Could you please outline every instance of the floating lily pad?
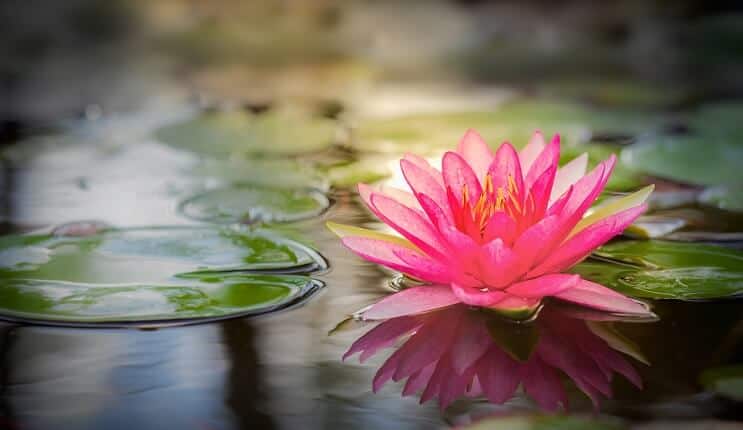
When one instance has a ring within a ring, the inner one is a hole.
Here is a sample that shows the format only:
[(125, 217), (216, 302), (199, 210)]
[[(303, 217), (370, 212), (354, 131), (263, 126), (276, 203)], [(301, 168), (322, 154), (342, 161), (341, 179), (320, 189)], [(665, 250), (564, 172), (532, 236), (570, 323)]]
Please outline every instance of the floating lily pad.
[(587, 142), (594, 133), (611, 133), (633, 134), (647, 129), (653, 122), (649, 117), (626, 111), (591, 111), (578, 104), (528, 100), (519, 100), (504, 105), (491, 111), (482, 111), (451, 113), (421, 114), (393, 118), (369, 119), (360, 122), (355, 132), (353, 143), (362, 149), (372, 151), (391, 152), (403, 150), (419, 153), (426, 153), (438, 149), (448, 149), (457, 143), (467, 129), (474, 128), (494, 147), (507, 140), (517, 147), (524, 147), (535, 130), (541, 130), (547, 137), (559, 132), (565, 142), (572, 144)]
[(237, 185), (208, 191), (185, 200), (179, 206), (180, 213), (191, 219), (215, 223), (244, 223), (267, 222), (290, 222), (309, 218), (319, 215), (329, 207), (330, 201), (322, 192), (312, 189), (269, 188), (252, 185)]
[(266, 154), (281, 155), (312, 152), (326, 148), (334, 142), (337, 130), (336, 121), (324, 118), (318, 118), (275, 112), (255, 114), (242, 110), (205, 113), (194, 119), (160, 128), (155, 133), (156, 138), (168, 144), (200, 153), (216, 156), (227, 156), (233, 154)]
[(595, 252), (594, 256), (602, 260), (590, 259), (576, 266), (572, 271), (588, 279), (635, 297), (661, 299), (702, 300), (737, 296), (743, 294), (743, 252), (728, 248), (709, 245), (660, 241), (622, 241), (606, 245)]
[(683, 137), (669, 136), (660, 136), (637, 143), (622, 150), (621, 159), (629, 167), (652, 175), (685, 183), (700, 185), (743, 184), (743, 175), (741, 175), (739, 163), (743, 158), (743, 146), (735, 141), (720, 137), (701, 137), (687, 136)]
[(42, 235), (5, 236), (0, 241), (0, 314), (6, 317), (48, 321), (81, 322), (103, 322), (179, 320), (193, 318), (216, 318), (236, 314), (261, 313), (292, 303), (318, 287), (319, 283), (305, 276), (252, 274), (236, 271), (309, 272), (325, 266), (319, 255), (297, 243), (275, 236), (268, 232), (249, 232), (208, 227), (166, 228), (110, 229), (86, 237)]
[(227, 160), (215, 159), (204, 160), (194, 168), (190, 169), (189, 173), (203, 177), (220, 185), (225, 186), (232, 184), (246, 183), (257, 186), (275, 188), (304, 188), (310, 186), (314, 188), (323, 190), (327, 189), (327, 180), (323, 178), (319, 171), (306, 163), (301, 163), (297, 160), (281, 159), (261, 159), (231, 158)]
[(157, 285), (129, 284), (92, 284), (26, 279), (14, 279), (6, 281), (0, 290), (0, 313), (2, 317), (27, 321), (58, 323), (99, 323), (118, 324), (130, 322), (138, 323), (214, 319), (264, 313), (290, 305), (319, 288), (321, 284), (309, 277), (292, 275), (215, 274), (206, 280), (178, 279), (166, 284)]
[(743, 212), (743, 191), (740, 187), (726, 186), (710, 187), (699, 195), (699, 202), (703, 204), (730, 211)]
[(720, 367), (706, 370), (702, 374), (700, 378), (701, 383), (708, 389), (726, 397), (739, 401), (743, 401), (743, 365), (731, 365), (733, 366)]

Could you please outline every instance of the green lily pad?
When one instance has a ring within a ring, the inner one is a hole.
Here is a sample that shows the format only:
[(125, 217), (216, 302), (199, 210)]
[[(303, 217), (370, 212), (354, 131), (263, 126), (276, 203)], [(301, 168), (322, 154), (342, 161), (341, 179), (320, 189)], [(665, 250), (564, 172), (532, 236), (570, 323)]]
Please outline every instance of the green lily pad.
[(587, 417), (576, 415), (517, 415), (515, 416), (496, 416), (480, 420), (462, 428), (468, 430), (584, 430), (619, 430), (627, 428), (621, 421), (611, 418), (591, 417)]
[(58, 322), (105, 322), (182, 320), (192, 318), (214, 318), (264, 312), (290, 304), (317, 288), (320, 284), (306, 276), (286, 275), (251, 274), (236, 271), (291, 272), (309, 272), (325, 266), (321, 257), (313, 251), (299, 244), (266, 232), (249, 232), (209, 227), (168, 227), (163, 228), (109, 229), (87, 236), (56, 236), (49, 234), (6, 236), (0, 239), (0, 315), (5, 317)]
[(739, 401), (743, 401), (743, 365), (733, 365), (729, 366), (715, 368), (704, 371), (700, 377), (700, 381), (707, 389), (729, 398)]
[(743, 116), (743, 103), (737, 102), (723, 102), (721, 103), (709, 104), (702, 106), (690, 120), (690, 124), (693, 130), (700, 135), (707, 136), (716, 136), (730, 139), (738, 143), (743, 136), (740, 125), (740, 121)]
[(647, 129), (654, 122), (646, 115), (624, 111), (601, 111), (589, 110), (576, 103), (559, 103), (541, 100), (517, 100), (490, 111), (479, 111), (452, 113), (418, 114), (400, 117), (368, 119), (360, 122), (355, 131), (353, 142), (362, 150), (385, 152), (409, 151), (423, 154), (454, 147), (467, 129), (474, 128), (494, 147), (507, 140), (517, 147), (524, 147), (535, 130), (540, 130), (548, 137), (558, 132), (566, 143), (575, 144), (587, 142), (593, 133), (608, 133), (633, 134)]
[(711, 206), (730, 211), (743, 212), (743, 191), (740, 187), (722, 186), (707, 188), (699, 196), (699, 202), (705, 205)]
[(209, 112), (188, 121), (166, 126), (156, 130), (155, 137), (162, 142), (199, 153), (222, 157), (234, 154), (257, 154), (282, 155), (313, 152), (327, 148), (334, 142), (337, 130), (336, 121), (324, 118), (317, 118), (277, 112), (255, 114), (242, 110)]
[(206, 280), (176, 279), (166, 284), (94, 284), (26, 279), (13, 279), (5, 281), (0, 291), (0, 317), (16, 320), (66, 324), (93, 324), (116, 325), (128, 323), (158, 323), (212, 320), (229, 317), (254, 315), (279, 309), (292, 304), (319, 288), (321, 284), (307, 276), (289, 275), (215, 274)]
[(594, 281), (631, 296), (656, 299), (698, 300), (733, 297), (743, 294), (743, 252), (730, 248), (699, 244), (661, 241), (620, 241), (602, 247), (594, 253), (594, 259), (590, 259), (574, 267), (572, 271), (587, 279)]
[(195, 220), (218, 223), (287, 222), (296, 221), (313, 217), (322, 214), (330, 205), (330, 200), (320, 191), (313, 189), (295, 189), (269, 188), (246, 184), (222, 188), (208, 191), (185, 200), (179, 204), (179, 211), (187, 217)]
[(621, 159), (630, 168), (656, 176), (680, 182), (699, 185), (738, 184), (743, 183), (743, 177), (740, 173), (739, 160), (743, 160), (743, 146), (732, 140), (714, 136), (703, 137), (687, 136), (683, 137), (659, 136), (628, 147), (622, 150)]
[(304, 188), (309, 186), (321, 190), (326, 190), (328, 181), (324, 179), (319, 171), (306, 163), (301, 163), (297, 160), (283, 159), (261, 159), (231, 158), (227, 160), (215, 159), (205, 159), (195, 167), (189, 170), (190, 174), (199, 176), (223, 186), (234, 184), (250, 184), (258, 187), (281, 188)]

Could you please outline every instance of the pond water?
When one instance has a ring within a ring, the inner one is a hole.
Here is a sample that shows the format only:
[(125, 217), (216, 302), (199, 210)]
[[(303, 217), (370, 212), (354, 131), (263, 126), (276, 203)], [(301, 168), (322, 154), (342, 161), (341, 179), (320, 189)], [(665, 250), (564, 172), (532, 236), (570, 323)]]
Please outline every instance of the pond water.
[[(93, 124), (77, 123), (69, 130), (30, 139), (6, 149), (7, 232), (29, 231), (42, 226), (74, 223), (43, 232), (20, 248), (9, 243), (22, 236), (5, 235), (2, 258), (5, 317), (15, 320), (0, 324), (0, 429), (60, 429), (190, 429), (287, 428), (427, 429), (464, 424), (484, 415), (540, 413), (540, 406), (521, 390), (500, 406), (481, 399), (459, 399), (443, 412), (433, 400), (420, 406), (419, 395), (402, 397), (403, 383), (389, 383), (376, 394), (371, 392), (373, 376), (390, 353), (386, 350), (361, 364), (354, 358), (341, 362), (342, 355), (366, 329), (330, 331), (347, 316), (392, 292), (393, 274), (348, 252), (325, 226), (326, 220), (380, 228), (350, 184), (387, 175), (400, 151), (416, 145), (420, 138), (395, 130), (415, 130), (440, 119), (436, 116), (371, 122), (359, 143), (339, 143), (319, 149), (316, 141), (288, 156), (282, 147), (266, 161), (249, 153), (285, 135), (266, 132), (248, 146), (248, 154), (230, 158), (209, 153), (209, 140), (180, 149), (177, 136), (160, 141), (118, 119)], [(726, 232), (739, 231), (735, 226), (710, 233), (706, 224), (694, 224), (694, 218), (666, 215), (685, 226), (671, 231), (709, 234), (707, 249), (692, 243), (690, 252), (682, 242), (658, 242), (667, 248), (627, 248), (632, 241), (606, 248), (578, 271), (641, 297), (655, 298), (682, 293), (656, 280), (663, 275), (678, 283), (697, 282), (711, 301), (655, 301), (656, 322), (614, 322), (611, 327), (625, 342), (612, 344), (636, 372), (641, 389), (622, 376), (613, 377), (611, 394), (599, 404), (600, 414), (632, 422), (742, 418), (739, 387), (725, 392), (726, 380), (714, 369), (743, 364), (743, 321), (740, 301), (730, 297), (741, 292), (741, 256)], [(258, 316), (168, 328), (168, 311), (177, 319), (223, 316), (242, 312), (255, 298), (219, 295), (224, 302), (201, 306), (181, 297), (182, 309), (167, 305), (168, 295), (149, 297), (155, 285), (206, 290), (232, 282), (230, 276), (247, 276), (250, 288), (274, 288), (261, 296), (273, 311), (276, 297), (294, 293), (274, 290), (299, 277), (318, 286), (306, 297), (286, 302), (282, 310)], [(508, 118), (515, 133), (532, 126), (518, 119), (518, 109), (544, 117), (545, 127), (558, 127), (565, 114), (587, 126), (611, 132), (615, 117), (538, 104), (518, 107)], [(108, 288), (105, 300), (92, 293), (65, 306), (30, 303), (19, 283), (30, 278), (47, 281), (48, 301), (58, 300), (65, 283), (83, 283), (84, 288)], [(594, 414), (590, 400), (563, 375), (571, 414)], [(225, 236), (182, 209), (185, 202), (202, 206), (198, 210), (222, 225), (242, 221), (243, 226)], [(497, 120), (481, 114), (443, 120), (451, 121), (438, 132), (447, 137), (460, 121), (488, 127)], [(628, 168), (624, 179), (613, 184), (618, 192), (649, 180)], [(221, 139), (241, 139), (254, 128), (230, 124)], [(113, 323), (93, 328), (29, 325), (28, 320), (45, 323)], [(269, 227), (271, 236), (256, 236), (261, 220), (288, 221)], [(529, 338), (521, 329), (509, 326), (503, 336), (513, 339)], [(614, 145), (584, 146), (601, 158)], [(580, 128), (566, 126), (569, 139), (580, 140)], [(399, 135), (388, 148), (374, 140)], [(679, 206), (710, 213), (696, 202)], [(636, 235), (655, 235), (641, 224)], [(682, 268), (690, 273), (670, 275), (666, 271)], [(124, 284), (135, 292), (117, 296)], [(147, 324), (111, 328), (140, 320)], [(668, 182), (670, 193), (685, 190)], [(129, 229), (107, 231), (106, 224)], [(160, 225), (199, 227), (148, 228)], [(718, 278), (705, 271), (714, 265)], [(532, 392), (547, 388), (532, 383)], [(237, 241), (229, 234), (248, 235)], [(194, 281), (183, 274), (200, 274)]]

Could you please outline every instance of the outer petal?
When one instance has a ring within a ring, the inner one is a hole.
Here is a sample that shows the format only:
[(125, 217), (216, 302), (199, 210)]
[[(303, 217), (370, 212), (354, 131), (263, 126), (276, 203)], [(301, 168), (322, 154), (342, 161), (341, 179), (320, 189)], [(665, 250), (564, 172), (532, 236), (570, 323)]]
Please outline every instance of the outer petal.
[(493, 307), (509, 295), (500, 290), (484, 291), (480, 291), (478, 288), (461, 286), (455, 283), (450, 286), (457, 299), (463, 303), (473, 306), (488, 307)]
[(401, 255), (416, 254), (422, 258), (428, 258), (412, 250), (386, 241), (361, 237), (347, 237), (342, 239), (342, 243), (358, 255), (367, 260), (400, 271), (418, 279), (436, 283), (446, 283), (450, 282), (449, 270), (446, 266), (439, 265), (433, 260), (428, 259), (426, 265), (422, 267), (413, 267), (399, 256)]
[(526, 275), (530, 278), (547, 273), (558, 272), (573, 266), (601, 245), (620, 233), (645, 211), (647, 205), (642, 205), (624, 211), (604, 219), (584, 229), (564, 243), (541, 263)]
[(363, 319), (378, 320), (392, 318), (423, 313), (449, 306), (459, 303), (459, 299), (454, 294), (449, 286), (439, 285), (432, 285), (430, 286), (419, 286), (406, 289), (384, 298), (363, 313)]
[(416, 196), (423, 194), (432, 199), (441, 208), (448, 219), (452, 220), (452, 215), (444, 185), (443, 180), (438, 172), (434, 173), (438, 176), (438, 180), (427, 170), (412, 162), (407, 159), (403, 159), (400, 163), (401, 169), (406, 180)]
[(557, 294), (574, 286), (580, 281), (579, 275), (561, 274), (551, 274), (519, 282), (514, 284), (506, 290), (510, 294), (524, 298), (540, 298)]
[(372, 193), (370, 201), (379, 218), (402, 235), (427, 254), (433, 256), (445, 257), (448, 251), (446, 245), (442, 240), (440, 235), (429, 221), (418, 212), (405, 206), (398, 202), (390, 198), (380, 194)]
[(570, 233), (570, 237), (574, 235), (590, 225), (624, 210), (643, 204), (653, 191), (655, 185), (649, 185), (631, 194), (611, 201), (598, 207), (589, 215), (580, 220)]
[(520, 163), (524, 171), (528, 171), (535, 160), (545, 147), (545, 141), (541, 132), (537, 130), (533, 135), (527, 145), (523, 148), (519, 154)]
[(402, 237), (381, 232), (362, 228), (348, 225), (331, 222), (327, 222), (326, 225), (330, 230), (341, 238), (352, 236), (381, 240), (414, 250), (418, 250), (418, 248), (409, 241)]
[(477, 365), (477, 376), (481, 383), (484, 392), (490, 402), (497, 404), (501, 404), (512, 398), (520, 382), (520, 374), (519, 369), (521, 365), (493, 344), (486, 354), (480, 360)]
[(454, 152), (447, 152), (442, 159), (442, 172), (446, 187), (452, 190), (460, 205), (463, 205), (463, 190), (465, 186), (469, 196), (469, 202), (473, 202), (480, 198), (482, 190), (481, 186), (476, 174), (463, 158), (458, 154)]
[(545, 147), (531, 165), (526, 174), (525, 181), (525, 186), (529, 190), (532, 186), (541, 175), (550, 168), (557, 167), (560, 154), (560, 139), (559, 135), (555, 135), (551, 142)]
[(482, 183), (494, 156), (491, 150), (481, 136), (474, 130), (470, 129), (465, 134), (459, 143), (457, 151), (472, 168), (477, 176), (478, 180)]
[(576, 183), (579, 179), (585, 175), (587, 169), (588, 157), (588, 153), (583, 153), (566, 164), (559, 169), (556, 176), (550, 199), (550, 201), (553, 201), (563, 194), (570, 186)]
[(603, 311), (632, 315), (652, 315), (647, 305), (643, 303), (629, 298), (603, 286), (583, 279), (574, 287), (559, 293), (555, 295), (556, 298)]
[(435, 168), (429, 164), (427, 160), (414, 154), (408, 153), (404, 155), (403, 160), (410, 163), (414, 164), (429, 174), (433, 178), (443, 187), (443, 179), (440, 172)]

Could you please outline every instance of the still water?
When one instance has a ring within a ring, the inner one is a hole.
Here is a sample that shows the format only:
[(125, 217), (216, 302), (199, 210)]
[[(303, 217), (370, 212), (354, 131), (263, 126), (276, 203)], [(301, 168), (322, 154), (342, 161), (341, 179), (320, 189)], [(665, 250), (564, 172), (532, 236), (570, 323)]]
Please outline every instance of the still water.
[[(304, 305), (270, 315), (192, 326), (148, 330), (128, 329), (81, 329), (2, 324), (0, 409), (3, 419), (0, 428), (35, 429), (131, 429), (343, 428), (376, 429), (383, 428), (418, 429), (444, 427), (497, 411), (526, 411), (538, 409), (520, 393), (500, 407), (474, 400), (460, 400), (442, 414), (432, 401), (419, 406), (417, 396), (400, 397), (401, 384), (389, 384), (375, 395), (371, 391), (372, 377), (388, 353), (382, 353), (361, 365), (354, 358), (341, 363), (341, 356), (364, 329), (328, 335), (328, 331), (347, 315), (369, 304), (389, 290), (390, 274), (349, 254), (324, 227), (324, 218), (296, 224), (296, 232), (305, 237), (332, 263), (327, 271), (317, 275), (327, 286)], [(602, 412), (638, 420), (669, 418), (741, 418), (739, 408), (729, 401), (701, 391), (698, 376), (705, 369), (742, 360), (740, 301), (711, 303), (659, 303), (654, 307), (661, 321), (649, 324), (620, 323), (619, 330), (637, 344), (651, 366), (632, 361), (645, 386), (641, 391), (622, 378), (615, 378), (613, 399), (601, 403)], [(324, 217), (350, 224), (364, 224), (373, 221), (352, 192), (340, 191), (333, 196), (335, 204)], [(591, 412), (593, 408), (587, 398), (568, 385), (571, 412)]]

